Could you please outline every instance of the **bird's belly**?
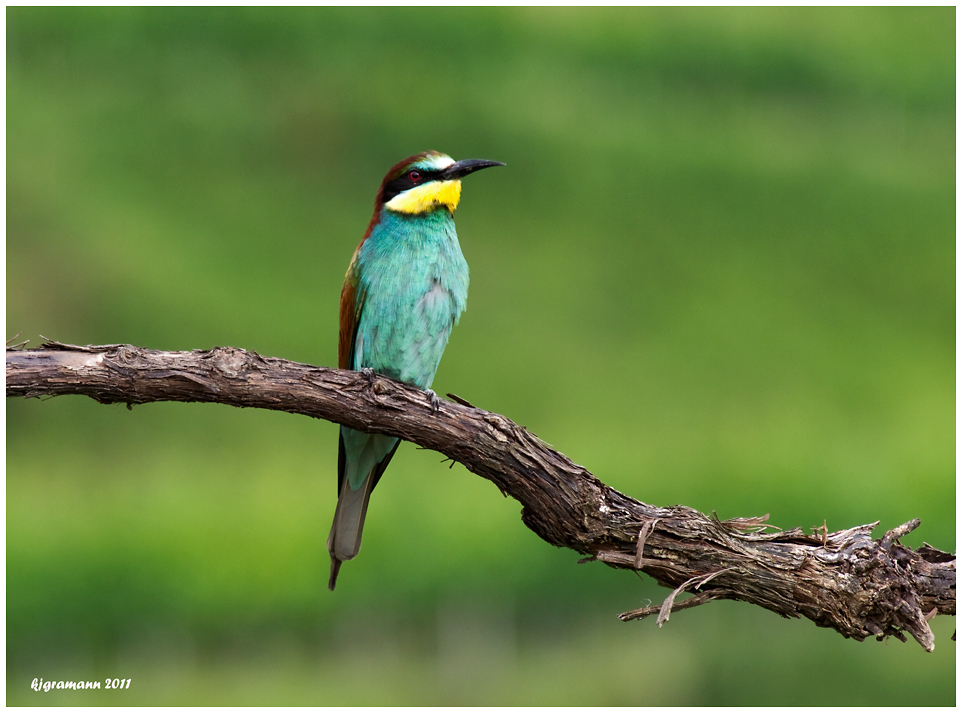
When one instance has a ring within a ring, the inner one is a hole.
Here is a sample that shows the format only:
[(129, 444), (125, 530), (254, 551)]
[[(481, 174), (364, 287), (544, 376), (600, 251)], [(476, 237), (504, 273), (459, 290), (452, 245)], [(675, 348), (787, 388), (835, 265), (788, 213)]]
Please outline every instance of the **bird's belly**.
[(366, 367), (397, 380), (415, 385), (423, 389), (429, 388), (432, 382), (458, 313), (452, 293), (436, 280), (424, 289), (411, 291), (383, 299), (369, 296), (359, 327), (355, 353), (358, 363), (355, 368)]

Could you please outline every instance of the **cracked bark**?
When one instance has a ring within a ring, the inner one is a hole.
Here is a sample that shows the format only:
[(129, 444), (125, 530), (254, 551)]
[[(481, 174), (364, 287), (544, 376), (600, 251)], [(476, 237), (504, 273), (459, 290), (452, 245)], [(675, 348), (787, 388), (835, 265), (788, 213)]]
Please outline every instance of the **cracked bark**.
[[(913, 551), (898, 541), (921, 524), (915, 519), (873, 540), (871, 534), (878, 522), (831, 533), (807, 534), (800, 528), (771, 532), (766, 516), (722, 521), (684, 506), (654, 507), (619, 493), (506, 417), (477, 408), (457, 397), (434, 411), (428, 393), (382, 376), (311, 366), (230, 347), (188, 352), (155, 351), (128, 345), (77, 346), (48, 341), (36, 350), (7, 349), (7, 396), (86, 395), (102, 403), (140, 404), (158, 401), (213, 402), (242, 407), (273, 409), (328, 420), (362, 430), (396, 436), (441, 453), (494, 484), (523, 505), (522, 522), (546, 542), (575, 551), (613, 567), (643, 571), (672, 592), (661, 605), (625, 612), (620, 619), (631, 620), (656, 615), (660, 627), (673, 612), (722, 598), (748, 602), (789, 618), (803, 617), (855, 639), (913, 636), (928, 652), (935, 647), (928, 621), (935, 615), (955, 615), (955, 556), (925, 544)], [(688, 590), (693, 596), (681, 602), (675, 599)]]

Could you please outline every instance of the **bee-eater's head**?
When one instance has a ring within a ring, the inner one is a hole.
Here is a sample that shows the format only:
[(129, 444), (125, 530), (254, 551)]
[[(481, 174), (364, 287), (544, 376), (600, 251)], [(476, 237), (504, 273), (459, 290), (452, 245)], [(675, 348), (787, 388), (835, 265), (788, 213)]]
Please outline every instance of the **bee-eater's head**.
[(456, 162), (447, 155), (434, 151), (428, 151), (408, 158), (392, 167), (383, 182), (378, 195), (377, 203), (394, 212), (418, 215), (444, 206), (453, 213), (458, 206), (461, 190), (461, 177), (483, 168), (506, 165), (495, 161), (471, 159)]

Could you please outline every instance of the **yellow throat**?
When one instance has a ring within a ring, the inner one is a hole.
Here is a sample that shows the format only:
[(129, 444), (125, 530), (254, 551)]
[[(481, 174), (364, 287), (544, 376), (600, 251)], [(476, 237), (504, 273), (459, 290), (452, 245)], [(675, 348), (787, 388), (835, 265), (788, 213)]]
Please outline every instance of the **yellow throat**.
[(461, 192), (461, 180), (447, 180), (445, 181), (432, 181), (412, 188), (399, 194), (386, 203), (385, 207), (393, 211), (408, 214), (419, 214), (433, 209), (440, 206), (447, 206), (452, 213), (457, 209)]

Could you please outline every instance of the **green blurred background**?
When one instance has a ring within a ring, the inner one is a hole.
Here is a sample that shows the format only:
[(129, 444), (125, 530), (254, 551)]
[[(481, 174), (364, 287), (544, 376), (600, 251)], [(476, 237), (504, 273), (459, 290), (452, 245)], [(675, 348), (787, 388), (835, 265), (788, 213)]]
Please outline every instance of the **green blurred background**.
[[(7, 334), (84, 344), (124, 342), (171, 351), (231, 345), (317, 365), (336, 364), (337, 307), (343, 275), (388, 166), (426, 148), (509, 164), (466, 179), (457, 228), (472, 273), (469, 306), (452, 338), (434, 385), (522, 423), (612, 486), (655, 505), (684, 504), (725, 517), (770, 514), (775, 525), (840, 529), (880, 519), (878, 533), (918, 516), (924, 525), (905, 542), (955, 549), (955, 9), (378, 9), (106, 10), (7, 8)], [(913, 641), (862, 642), (739, 603), (721, 602), (675, 614), (662, 630), (652, 621), (620, 623), (617, 613), (665, 598), (668, 590), (541, 542), (519, 522), (519, 505), (458, 465), (449, 471), (438, 454), (403, 445), (372, 500), (362, 556), (344, 566), (336, 594), (327, 591), (326, 539), (335, 503), (336, 425), (290, 415), (199, 404), (104, 406), (80, 397), (7, 402), (7, 703), (32, 704), (952, 705), (955, 699), (954, 619), (935, 619), (936, 651), (928, 655)], [(33, 679), (134, 679), (128, 692), (37, 694), (28, 688)]]

